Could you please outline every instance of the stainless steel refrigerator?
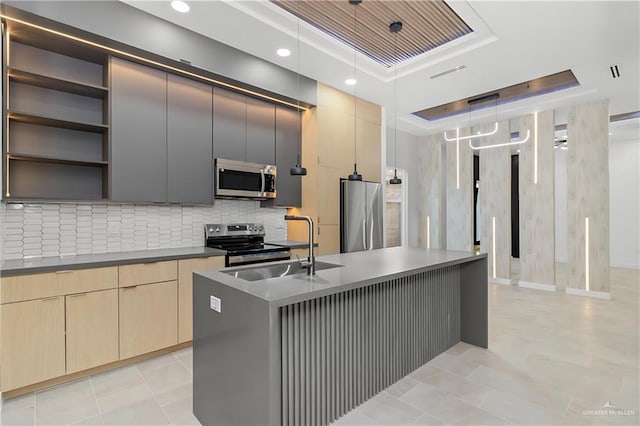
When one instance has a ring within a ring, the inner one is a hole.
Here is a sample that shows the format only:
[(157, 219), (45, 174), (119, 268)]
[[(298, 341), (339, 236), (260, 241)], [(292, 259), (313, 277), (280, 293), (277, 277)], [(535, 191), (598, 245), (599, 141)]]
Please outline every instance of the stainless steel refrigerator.
[(341, 252), (353, 252), (383, 248), (383, 204), (382, 185), (378, 183), (340, 179), (340, 186), (341, 201), (340, 205), (341, 217), (340, 225), (341, 239)]

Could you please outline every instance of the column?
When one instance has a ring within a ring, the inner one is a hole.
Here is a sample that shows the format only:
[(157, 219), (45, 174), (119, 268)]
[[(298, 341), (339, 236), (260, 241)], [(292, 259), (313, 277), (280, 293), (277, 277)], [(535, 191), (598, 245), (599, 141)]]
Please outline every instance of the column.
[[(446, 249), (453, 250), (473, 251), (473, 154), (466, 140), (459, 142), (446, 142), (446, 245)], [(460, 129), (460, 137), (468, 135), (469, 129)], [(450, 139), (455, 134), (455, 130), (449, 130), (447, 133)]]
[(568, 257), (569, 263), (566, 293), (610, 299), (609, 266), (609, 164), (608, 160), (609, 128), (609, 100), (602, 100), (569, 108), (567, 128), (568, 141), (567, 190)]
[(521, 139), (530, 131), (530, 137), (526, 143), (519, 145), (519, 195), (520, 229), (520, 286), (545, 290), (555, 291), (555, 201), (554, 192), (555, 180), (554, 135), (555, 131), (554, 112), (550, 110), (529, 115), (517, 119)]
[(441, 210), (442, 196), (441, 183), (442, 185), (442, 133), (420, 138), (419, 142), (418, 163), (418, 180), (419, 202), (418, 206), (419, 218), (419, 246), (423, 248), (442, 248), (441, 243), (442, 229), (443, 225), (440, 214)]
[[(480, 177), (479, 200), (481, 220), (481, 251), (488, 254), (489, 281), (510, 285), (511, 279), (511, 145), (480, 150)], [(473, 141), (473, 145), (480, 146), (508, 143), (510, 139), (510, 127), (508, 121), (501, 121), (498, 130), (494, 135), (480, 138)], [(489, 132), (494, 128), (495, 122), (474, 127), (473, 132)]]

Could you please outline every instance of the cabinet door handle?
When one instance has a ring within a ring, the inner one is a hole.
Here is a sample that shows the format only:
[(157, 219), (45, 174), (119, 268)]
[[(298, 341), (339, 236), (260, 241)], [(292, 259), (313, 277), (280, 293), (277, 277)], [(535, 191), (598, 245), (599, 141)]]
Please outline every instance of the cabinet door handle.
[(60, 298), (60, 296), (56, 296), (58, 297), (52, 297), (40, 300), (43, 302), (46, 302), (55, 300), (59, 300)]
[(153, 261), (151, 262), (145, 262), (142, 264), (146, 265), (150, 265), (159, 263), (159, 261)]
[(78, 294), (74, 294), (68, 296), (72, 298), (77, 297), (86, 296), (86, 293), (80, 293)]
[(137, 285), (133, 286), (121, 287), (121, 289), (126, 290), (133, 289), (137, 288)]
[(62, 271), (57, 271), (54, 273), (59, 274), (64, 274), (73, 272), (73, 270), (60, 270)]

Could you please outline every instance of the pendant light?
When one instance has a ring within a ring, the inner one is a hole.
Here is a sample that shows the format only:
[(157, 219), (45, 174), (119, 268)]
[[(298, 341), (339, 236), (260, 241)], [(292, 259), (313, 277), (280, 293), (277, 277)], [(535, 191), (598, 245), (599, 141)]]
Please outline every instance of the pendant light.
[(357, 7), (363, 0), (349, 0), (349, 3), (354, 6), (354, 72), (353, 77), (356, 82), (354, 85), (354, 154), (354, 170), (352, 174), (348, 176), (348, 181), (362, 181), (363, 179), (362, 175), (357, 172), (357, 160), (356, 162), (357, 154), (357, 105), (356, 88), (357, 84), (356, 73), (357, 69), (356, 66), (357, 50), (356, 46), (357, 30)]
[(394, 68), (394, 115), (395, 113), (394, 122), (394, 177), (390, 179), (389, 183), (393, 185), (397, 185), (402, 183), (402, 181), (397, 175), (397, 105), (397, 68), (399, 60), (397, 53), (397, 38), (398, 32), (402, 31), (402, 22), (397, 21), (390, 24), (389, 28), (390, 32), (394, 34), (394, 55), (395, 59)]
[(298, 135), (298, 139), (300, 142), (298, 150), (297, 159), (296, 165), (290, 169), (290, 175), (295, 176), (307, 176), (307, 169), (301, 166), (301, 145), (302, 141), (301, 134), (301, 125), (300, 92), (300, 58), (301, 54), (300, 45), (300, 9), (298, 2), (297, 34), (297, 99), (297, 113), (298, 117), (297, 122)]

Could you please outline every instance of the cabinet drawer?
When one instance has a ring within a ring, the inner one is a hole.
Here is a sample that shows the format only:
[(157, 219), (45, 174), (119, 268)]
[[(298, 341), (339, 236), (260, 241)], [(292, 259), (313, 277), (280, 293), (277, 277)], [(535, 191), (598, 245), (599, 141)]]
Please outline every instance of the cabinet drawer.
[(65, 294), (81, 293), (114, 288), (118, 287), (118, 266), (74, 271), (65, 273), (61, 270), (58, 274), (58, 279), (63, 281)]
[(167, 261), (119, 266), (119, 287), (126, 287), (144, 284), (168, 281), (177, 280), (177, 261)]
[(67, 294), (80, 293), (117, 287), (118, 279), (118, 271), (117, 266), (112, 267), (74, 270), (64, 270), (50, 273), (26, 275), (0, 278), (0, 303), (8, 303), (52, 297)]

